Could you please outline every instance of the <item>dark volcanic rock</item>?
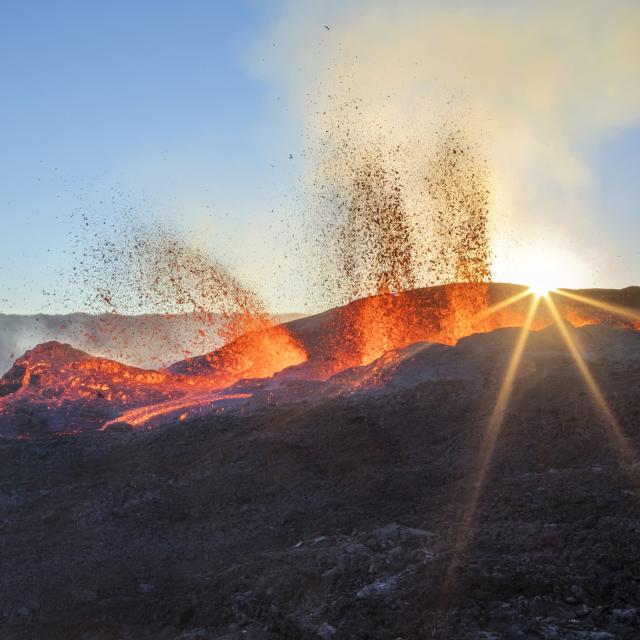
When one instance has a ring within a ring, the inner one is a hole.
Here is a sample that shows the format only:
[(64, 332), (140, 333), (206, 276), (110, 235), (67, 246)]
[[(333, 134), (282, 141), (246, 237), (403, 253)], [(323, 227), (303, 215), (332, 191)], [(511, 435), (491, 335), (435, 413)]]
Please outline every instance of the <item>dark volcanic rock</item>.
[(180, 395), (181, 390), (167, 389), (163, 384), (167, 374), (130, 367), (114, 361), (98, 358), (65, 344), (53, 341), (39, 345), (16, 360), (13, 366), (0, 380), (0, 435), (24, 437), (44, 436), (54, 433), (96, 429), (128, 407), (144, 405)]
[(530, 336), (473, 516), (465, 548), (445, 599), (443, 590), (480, 465), (481, 444), (518, 331), (506, 329), (465, 340), (456, 348), (417, 348), (349, 373), (343, 383), (355, 389), (348, 393), (309, 393), (297, 403), (266, 407), (245, 415), (217, 415), (137, 433), (125, 429), (32, 441), (0, 440), (0, 638), (13, 640), (121, 638), (214, 639), (365, 639), (632, 639), (640, 637), (640, 513), (637, 452), (640, 445), (639, 333), (602, 326), (571, 330), (620, 427), (630, 458), (620, 456), (620, 442), (556, 332), (550, 329)]

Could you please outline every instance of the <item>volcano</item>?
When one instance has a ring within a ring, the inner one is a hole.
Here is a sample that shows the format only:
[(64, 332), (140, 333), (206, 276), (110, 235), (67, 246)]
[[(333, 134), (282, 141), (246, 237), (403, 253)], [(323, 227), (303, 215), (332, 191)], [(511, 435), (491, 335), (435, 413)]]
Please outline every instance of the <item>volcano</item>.
[[(478, 638), (633, 639), (640, 634), (637, 577), (640, 573), (640, 520), (638, 463), (640, 402), (635, 383), (640, 373), (639, 289), (552, 292), (547, 303), (512, 285), (452, 285), (361, 300), (282, 326), (306, 358), (260, 377), (230, 375), (225, 366), (263, 338), (250, 335), (202, 357), (181, 361), (162, 371), (136, 369), (57, 343), (46, 343), (24, 354), (1, 380), (3, 437), (0, 441), (0, 556), (3, 560), (3, 587), (0, 591), (0, 636), (13, 639), (164, 638), (175, 640), (422, 638), (469, 640)], [(377, 354), (370, 336), (382, 340)]]
[[(426, 344), (432, 346), (428, 354), (447, 353), (467, 337), (506, 328), (517, 328), (525, 325), (531, 297), (526, 287), (485, 283), (446, 285), (364, 298), (320, 314), (246, 333), (213, 352), (177, 362), (163, 370), (149, 370), (132, 367), (109, 359), (94, 357), (69, 345), (47, 342), (23, 354), (0, 381), (0, 434), (24, 438), (122, 426), (147, 427), (209, 413), (254, 411), (277, 403), (289, 403), (323, 395), (352, 393), (355, 388), (362, 389), (367, 370), (377, 370), (381, 380), (403, 360), (415, 360)], [(640, 326), (640, 287), (617, 290), (583, 290), (552, 294), (559, 315), (573, 327), (590, 325), (635, 330)], [(549, 310), (541, 304), (529, 324), (534, 332), (555, 322)], [(417, 371), (416, 381), (423, 376)]]

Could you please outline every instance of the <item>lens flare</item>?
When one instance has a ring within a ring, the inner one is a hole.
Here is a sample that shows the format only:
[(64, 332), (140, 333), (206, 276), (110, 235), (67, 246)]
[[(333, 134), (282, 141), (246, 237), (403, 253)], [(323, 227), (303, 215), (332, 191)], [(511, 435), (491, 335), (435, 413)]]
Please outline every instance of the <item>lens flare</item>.
[(556, 293), (572, 300), (583, 303), (621, 317), (629, 319), (635, 322), (635, 327), (640, 329), (640, 313), (636, 310), (596, 300), (587, 296), (578, 294), (567, 290), (559, 289)]
[(531, 301), (525, 322), (519, 334), (513, 351), (492, 412), (485, 431), (479, 452), (479, 467), (460, 524), (452, 559), (448, 568), (440, 601), (440, 610), (446, 609), (454, 585), (473, 533), (473, 523), (479, 500), (492, 459), (496, 441), (501, 430), (513, 387), (519, 368), (520, 363), (528, 338), (532, 322), (539, 304), (539, 297), (534, 297)]
[(545, 299), (548, 307), (568, 349), (594, 400), (607, 422), (614, 446), (625, 464), (631, 464), (636, 457), (622, 430), (620, 425), (589, 368), (566, 324), (550, 296)]

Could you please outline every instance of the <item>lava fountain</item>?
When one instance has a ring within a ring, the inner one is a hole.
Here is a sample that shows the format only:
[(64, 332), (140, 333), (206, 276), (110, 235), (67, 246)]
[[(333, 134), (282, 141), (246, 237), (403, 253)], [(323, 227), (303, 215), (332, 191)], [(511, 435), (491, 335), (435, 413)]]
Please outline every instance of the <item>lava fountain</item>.
[[(0, 431), (22, 436), (38, 431), (65, 431), (112, 426), (121, 421), (136, 426), (151, 424), (162, 416), (174, 420), (252, 400), (254, 406), (269, 406), (272, 388), (285, 399), (304, 398), (310, 384), (328, 381), (332, 393), (341, 387), (330, 382), (336, 374), (385, 358), (380, 367), (392, 363), (397, 351), (416, 343), (456, 344), (463, 337), (504, 327), (524, 327), (535, 332), (562, 318), (574, 325), (603, 324), (638, 328), (638, 301), (626, 302), (624, 290), (606, 299), (599, 293), (560, 291), (553, 295), (553, 305), (538, 305), (532, 314), (530, 287), (491, 283), (492, 256), (488, 221), (490, 194), (486, 165), (479, 148), (459, 127), (444, 126), (420, 163), (406, 161), (416, 148), (384, 137), (359, 136), (348, 119), (327, 131), (316, 171), (316, 196), (321, 219), (312, 227), (322, 285), (317, 289), (321, 299), (337, 299), (339, 305), (317, 316), (276, 325), (259, 296), (210, 255), (165, 226), (128, 217), (111, 229), (114, 233), (94, 232), (82, 250), (78, 284), (91, 294), (91, 307), (117, 318), (119, 313), (144, 310), (164, 314), (188, 314), (199, 322), (203, 348), (194, 351), (185, 345), (182, 359), (159, 371), (138, 369), (52, 342), (26, 353), (0, 381)], [(156, 335), (156, 341), (172, 340), (172, 336)]]
[(235, 277), (220, 263), (203, 250), (190, 245), (177, 233), (158, 223), (151, 224), (128, 219), (125, 231), (118, 229), (117, 241), (94, 243), (92, 261), (85, 263), (85, 272), (100, 274), (95, 280), (93, 300), (100, 306), (108, 308), (117, 313), (121, 308), (150, 309), (160, 313), (188, 313), (200, 322), (200, 335), (215, 344), (224, 344), (225, 348), (214, 352), (203, 361), (192, 356), (197, 355), (185, 349), (186, 360), (181, 362), (181, 373), (204, 377), (212, 387), (225, 386), (240, 378), (267, 377), (287, 367), (299, 364), (305, 360), (306, 354), (282, 325), (275, 325), (259, 296)]
[(437, 133), (435, 146), (417, 158), (415, 140), (399, 143), (394, 136), (363, 134), (362, 124), (347, 105), (328, 116), (331, 125), (325, 127), (315, 168), (314, 196), (320, 224), (313, 227), (317, 253), (324, 256), (322, 275), (323, 293), (330, 299), (336, 296), (343, 302), (361, 300), (348, 308), (351, 315), (333, 346), (335, 359), (339, 366), (367, 364), (389, 350), (409, 345), (418, 337), (425, 338), (421, 309), (414, 306), (415, 299), (401, 294), (425, 284), (469, 283), (474, 286), (453, 287), (446, 293), (456, 299), (441, 301), (449, 310), (455, 309), (446, 342), (468, 334), (474, 318), (487, 304), (485, 283), (490, 280), (492, 259), (488, 224), (490, 192), (486, 165), (479, 148), (459, 127), (445, 122)]

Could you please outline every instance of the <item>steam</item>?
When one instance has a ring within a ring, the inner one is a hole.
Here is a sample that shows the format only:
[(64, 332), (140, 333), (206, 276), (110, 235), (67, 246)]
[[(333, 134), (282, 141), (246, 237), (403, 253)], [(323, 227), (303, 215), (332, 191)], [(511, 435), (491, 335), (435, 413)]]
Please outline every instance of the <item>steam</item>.
[(314, 5), (290, 2), (267, 39), (275, 44), (260, 70), (280, 89), (297, 99), (298, 114), (308, 135), (320, 139), (325, 135), (325, 116), (339, 104), (359, 104), (363, 132), (369, 130), (370, 139), (410, 136), (423, 147), (434, 146), (442, 118), (457, 121), (482, 148), (487, 164), (491, 201), (495, 278), (505, 277), (523, 242), (531, 249), (542, 243), (580, 245), (580, 253), (587, 258), (596, 251), (597, 234), (589, 229), (597, 214), (590, 203), (592, 179), (589, 166), (589, 147), (611, 132), (636, 124), (640, 118), (640, 5), (627, 1), (604, 2), (571, 0), (563, 3), (455, 3), (387, 3), (372, 1), (354, 4), (332, 1)]

